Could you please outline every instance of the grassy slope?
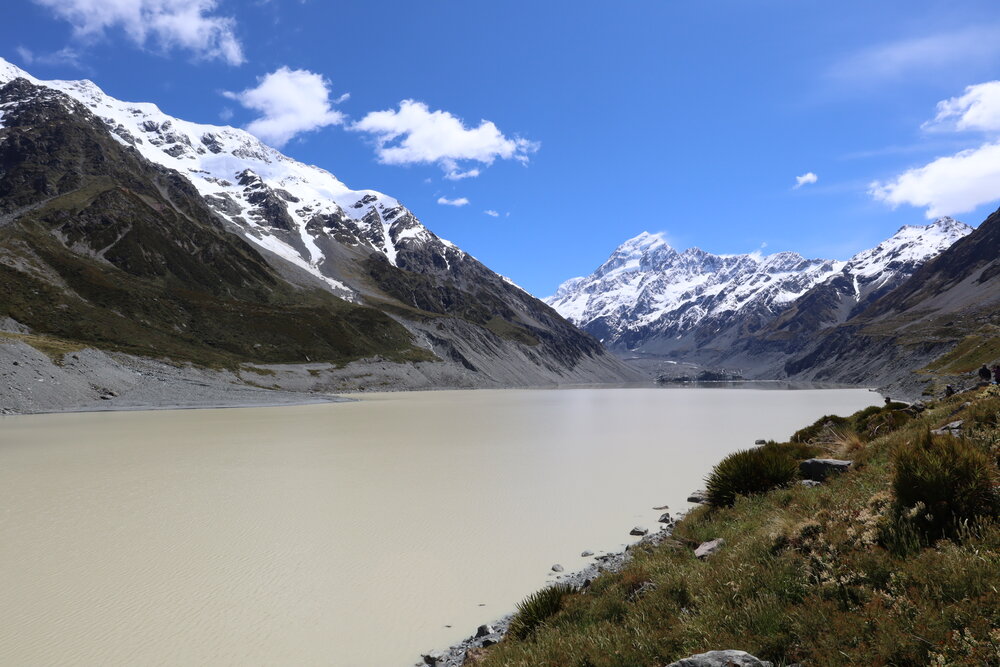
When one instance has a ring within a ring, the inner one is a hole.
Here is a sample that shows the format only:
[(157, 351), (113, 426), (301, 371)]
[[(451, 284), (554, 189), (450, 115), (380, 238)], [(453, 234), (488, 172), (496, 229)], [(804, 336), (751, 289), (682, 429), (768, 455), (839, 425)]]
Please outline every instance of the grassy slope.
[[(950, 420), (965, 418), (969, 440), (991, 452), (994, 464), (1000, 449), (1000, 392), (993, 388), (962, 394), (936, 404), (916, 418), (866, 414), (859, 437), (853, 432), (828, 444), (832, 454), (854, 458), (855, 470), (818, 488), (793, 487), (739, 500), (732, 509), (697, 508), (677, 526), (673, 540), (659, 547), (640, 550), (624, 571), (599, 578), (586, 592), (568, 596), (562, 609), (525, 640), (506, 639), (485, 653), (480, 666), (630, 667), (664, 665), (693, 653), (734, 647), (784, 666), (798, 661), (807, 665), (1000, 665), (1000, 525), (995, 518), (968, 532), (960, 542), (942, 541), (898, 557), (880, 546), (880, 527), (887, 525), (891, 505), (892, 449)], [(727, 541), (722, 551), (707, 561), (698, 561), (691, 551), (698, 543), (720, 537)], [(656, 586), (636, 597), (646, 581)]]

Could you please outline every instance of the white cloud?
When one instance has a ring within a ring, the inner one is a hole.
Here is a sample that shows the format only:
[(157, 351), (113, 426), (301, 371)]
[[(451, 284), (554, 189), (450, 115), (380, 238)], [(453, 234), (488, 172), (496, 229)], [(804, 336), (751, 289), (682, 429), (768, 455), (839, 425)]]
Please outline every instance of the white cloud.
[(454, 199), (449, 199), (443, 196), (438, 198), (437, 203), (441, 205), (445, 205), (449, 206), (460, 207), (468, 205), (470, 202), (467, 198), (463, 197)]
[(911, 169), (887, 183), (877, 181), (872, 183), (869, 191), (872, 196), (894, 207), (903, 204), (926, 208), (926, 218), (931, 219), (944, 215), (953, 215), (971, 211), (980, 205), (1000, 199), (1000, 142), (984, 144), (978, 148), (962, 151), (953, 156), (941, 157), (922, 167)]
[(102, 36), (110, 29), (121, 28), (130, 39), (142, 48), (152, 44), (164, 51), (179, 49), (191, 51), (199, 57), (223, 60), (235, 66), (244, 62), (242, 47), (235, 33), (235, 19), (212, 14), (218, 4), (217, 0), (34, 0), (35, 3), (51, 10), (55, 16), (70, 23), (77, 38), (94, 39)]
[(238, 93), (224, 92), (225, 96), (238, 101), (245, 107), (260, 112), (261, 116), (249, 124), (246, 129), (264, 141), (280, 147), (299, 134), (331, 125), (344, 123), (345, 115), (331, 107), (330, 92), (330, 82), (320, 75), (306, 70), (293, 70), (283, 67), (258, 79), (258, 85)]
[(834, 79), (856, 83), (875, 83), (894, 79), (913, 74), (925, 76), (930, 72), (984, 65), (992, 65), (992, 61), (1000, 54), (1000, 25), (980, 25), (952, 31), (898, 40), (877, 45), (853, 54), (834, 64), (828, 71), (828, 76)]
[(488, 216), (496, 218), (499, 217), (499, 213), (495, 210), (489, 209), (484, 211), (484, 214), (488, 215)]
[(939, 130), (971, 130), (992, 132), (1000, 131), (1000, 81), (990, 81), (966, 87), (964, 95), (939, 102), (937, 106), (937, 114), (933, 120), (924, 124), (924, 129)]
[(954, 215), (971, 211), (983, 204), (1000, 200), (1000, 141), (996, 140), (1000, 128), (1000, 81), (990, 81), (966, 87), (963, 95), (938, 102), (935, 118), (924, 124), (922, 128), (937, 131), (977, 131), (985, 134), (990, 139), (976, 148), (969, 148), (952, 155), (937, 158), (923, 166), (911, 168), (890, 180), (872, 182), (868, 191), (873, 197), (894, 207), (904, 204), (926, 208), (925, 215), (930, 219), (945, 215)]
[(372, 112), (353, 125), (352, 129), (370, 134), (375, 138), (377, 155), (380, 163), (394, 165), (421, 164), (438, 164), (445, 172), (447, 179), (456, 180), (478, 176), (480, 172), (478, 168), (462, 169), (460, 163), (467, 160), (490, 166), (496, 159), (510, 159), (527, 162), (529, 154), (538, 150), (540, 144), (521, 138), (509, 138), (502, 133), (492, 121), (482, 120), (477, 127), (466, 127), (463, 120), (443, 110), (431, 111), (426, 104), (412, 100), (401, 101), (398, 109)]
[(818, 177), (815, 173), (811, 172), (807, 172), (807, 173), (796, 177), (796, 184), (792, 189), (797, 189), (807, 184), (813, 184), (818, 181)]

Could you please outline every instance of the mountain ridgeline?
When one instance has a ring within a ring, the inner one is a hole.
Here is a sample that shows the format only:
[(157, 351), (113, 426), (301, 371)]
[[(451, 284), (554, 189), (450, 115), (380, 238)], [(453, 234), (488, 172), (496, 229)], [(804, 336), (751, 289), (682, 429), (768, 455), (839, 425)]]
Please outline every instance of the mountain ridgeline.
[(713, 255), (696, 248), (678, 252), (656, 235), (645, 233), (624, 243), (590, 276), (567, 280), (547, 302), (621, 356), (638, 364), (652, 360), (679, 360), (739, 370), (743, 376), (769, 379), (786, 378), (862, 383), (916, 383), (919, 369), (958, 375), (999, 356), (997, 303), (1000, 299), (998, 215), (993, 215), (976, 230), (951, 218), (941, 218), (926, 226), (905, 226), (886, 241), (845, 261), (806, 259), (794, 253)]
[(224, 368), (244, 364), (347, 363), (363, 359), (429, 368), (437, 383), (470, 386), (620, 380), (632, 374), (593, 339), (567, 322), (558, 313), (429, 230), (396, 200), (373, 191), (352, 191), (326, 171), (293, 161), (240, 129), (192, 124), (166, 115), (153, 105), (126, 103), (107, 96), (90, 81), (40, 81), (0, 59), (0, 319), (38, 334), (108, 350)]

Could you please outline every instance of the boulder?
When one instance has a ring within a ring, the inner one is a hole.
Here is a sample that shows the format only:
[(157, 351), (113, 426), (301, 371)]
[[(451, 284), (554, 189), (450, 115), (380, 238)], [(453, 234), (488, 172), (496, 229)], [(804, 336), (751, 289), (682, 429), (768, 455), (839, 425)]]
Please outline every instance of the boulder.
[(695, 556), (700, 559), (704, 560), (718, 552), (725, 545), (725, 539), (719, 538), (714, 540), (708, 541), (701, 544), (695, 549)]
[(564, 571), (563, 565), (559, 564), (555, 564), (551, 567), (551, 571), (559, 573)]
[(666, 667), (773, 667), (771, 662), (761, 660), (744, 651), (734, 650), (717, 650), (691, 656), (670, 664)]
[(633, 536), (644, 536), (648, 534), (648, 529), (644, 527), (638, 526), (634, 526), (631, 530), (629, 534)]
[(670, 514), (669, 512), (661, 515), (658, 520), (659, 523), (671, 523), (672, 519)]
[(594, 552), (593, 552), (589, 550), (585, 550), (581, 553), (581, 557), (589, 557), (594, 555)]
[(481, 638), (495, 633), (495, 629), (491, 626), (487, 624), (478, 626), (475, 638)]
[(763, 439), (757, 439), (754, 444), (759, 446), (760, 445), (765, 445), (767, 441)]
[(817, 487), (822, 485), (822, 483), (818, 481), (807, 479), (805, 479), (798, 482), (803, 486), (811, 488), (813, 487)]
[(434, 650), (422, 655), (421, 657), (426, 665), (433, 666), (443, 662), (445, 658), (445, 653), (439, 650)]
[(829, 476), (833, 474), (839, 474), (847, 471), (853, 462), (845, 460), (827, 459), (814, 458), (800, 462), (799, 467), (800, 473), (803, 479), (822, 482)]
[(687, 499), (688, 502), (697, 503), (706, 503), (708, 498), (707, 491), (703, 490), (698, 490), (691, 493)]
[(961, 430), (965, 420), (956, 420), (945, 425), (940, 428), (931, 431), (932, 434), (941, 435), (958, 435)]

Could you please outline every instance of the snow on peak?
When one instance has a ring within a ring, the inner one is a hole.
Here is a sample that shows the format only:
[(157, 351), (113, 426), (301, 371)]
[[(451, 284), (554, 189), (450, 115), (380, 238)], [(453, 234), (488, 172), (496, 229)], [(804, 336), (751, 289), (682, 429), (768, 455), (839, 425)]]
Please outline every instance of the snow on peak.
[[(328, 233), (324, 221), (348, 220), (356, 232), (355, 245), (368, 246), (395, 264), (402, 245), (438, 239), (394, 198), (372, 190), (351, 190), (327, 170), (295, 161), (240, 128), (189, 122), (166, 114), (154, 104), (125, 102), (109, 96), (90, 80), (66, 81), (41, 81), (0, 57), (0, 84), (22, 76), (35, 84), (63, 92), (87, 107), (121, 144), (131, 146), (151, 162), (173, 169), (187, 177), (218, 214), (247, 231), (247, 239), (289, 260), (345, 294), (352, 290), (322, 272), (325, 256), (317, 241)], [(268, 212), (277, 211), (281, 224), (276, 226)]]
[(871, 279), (882, 276), (885, 281), (905, 270), (910, 274), (919, 265), (940, 253), (971, 232), (973, 228), (950, 217), (942, 217), (927, 225), (904, 225), (892, 236), (873, 248), (857, 253), (847, 263), (845, 271), (861, 279)]
[(705, 320), (748, 309), (773, 309), (798, 297), (815, 284), (840, 270), (844, 263), (806, 259), (796, 253), (717, 255), (695, 247), (678, 252), (667, 244), (661, 235), (644, 233), (620, 245), (604, 264), (591, 275), (566, 281), (546, 302), (567, 318), (583, 328), (600, 320), (602, 329), (610, 329), (610, 333), (601, 336), (611, 342), (624, 331), (647, 326), (675, 326), (679, 332), (689, 330)]

